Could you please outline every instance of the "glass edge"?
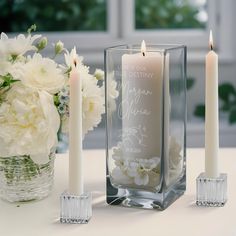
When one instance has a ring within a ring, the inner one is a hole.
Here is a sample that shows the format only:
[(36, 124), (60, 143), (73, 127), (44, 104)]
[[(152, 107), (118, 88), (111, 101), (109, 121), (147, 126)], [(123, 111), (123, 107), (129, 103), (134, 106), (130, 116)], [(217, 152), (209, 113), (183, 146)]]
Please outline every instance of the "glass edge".
[[(183, 44), (147, 44), (147, 51), (151, 51), (164, 52), (179, 49), (183, 49), (187, 48), (187, 46)], [(105, 52), (112, 51), (135, 51), (140, 52), (141, 45), (139, 44), (120, 44), (122, 45), (117, 45), (105, 48), (104, 50)], [(150, 47), (156, 47), (151, 49), (150, 48)], [(159, 47), (161, 48), (158, 48)]]

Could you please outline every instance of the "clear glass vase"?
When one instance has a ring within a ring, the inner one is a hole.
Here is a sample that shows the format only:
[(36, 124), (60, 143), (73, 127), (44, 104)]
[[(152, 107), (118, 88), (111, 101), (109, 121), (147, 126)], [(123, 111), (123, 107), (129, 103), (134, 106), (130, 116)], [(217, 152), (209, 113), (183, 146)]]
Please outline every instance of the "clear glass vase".
[(44, 164), (37, 164), (28, 156), (0, 157), (0, 198), (1, 198), (9, 202), (24, 202), (43, 199), (48, 196), (52, 189), (53, 184), (54, 170), (54, 166), (55, 152), (51, 152), (48, 163)]
[(186, 47), (181, 45), (147, 45), (146, 51), (141, 51), (140, 45), (125, 45), (109, 48), (105, 52), (106, 100), (107, 146), (107, 204), (163, 210), (184, 193), (186, 186), (185, 149), (186, 151)]

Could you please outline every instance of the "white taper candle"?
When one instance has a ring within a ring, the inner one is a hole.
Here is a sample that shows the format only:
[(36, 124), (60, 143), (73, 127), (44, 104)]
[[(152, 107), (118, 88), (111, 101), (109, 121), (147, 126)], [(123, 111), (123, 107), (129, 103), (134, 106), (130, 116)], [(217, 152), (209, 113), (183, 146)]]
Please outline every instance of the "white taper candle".
[(206, 55), (206, 80), (205, 103), (205, 169), (206, 177), (212, 178), (216, 178), (219, 174), (218, 169), (218, 160), (219, 138), (219, 131), (218, 108), (218, 56), (213, 50), (213, 42), (212, 33), (210, 30), (210, 37), (209, 42), (211, 51)]
[(82, 82), (79, 73), (78, 68), (75, 62), (75, 68), (74, 66), (70, 74), (70, 107), (69, 130), (69, 191), (71, 194), (80, 195), (84, 193), (83, 186), (83, 167), (82, 144)]

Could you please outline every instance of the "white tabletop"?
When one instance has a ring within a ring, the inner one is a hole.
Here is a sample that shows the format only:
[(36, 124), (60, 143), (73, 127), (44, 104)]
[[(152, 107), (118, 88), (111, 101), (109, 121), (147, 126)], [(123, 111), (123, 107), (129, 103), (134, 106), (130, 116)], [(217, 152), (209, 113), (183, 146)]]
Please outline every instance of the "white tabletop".
[(67, 155), (58, 155), (55, 164), (55, 184), (52, 194), (47, 198), (41, 201), (24, 204), (22, 204), (18, 208), (16, 204), (10, 204), (0, 200), (0, 236), (76, 236), (80, 235), (85, 236), (100, 235), (104, 236), (129, 235), (143, 235), (147, 236), (151, 235), (160, 236), (172, 235), (191, 236), (203, 236), (207, 235), (212, 236), (227, 236), (236, 235), (236, 221), (235, 217), (236, 211), (236, 149), (220, 149), (220, 166), (221, 172), (228, 173), (228, 201), (224, 207), (220, 208), (213, 208), (197, 207), (195, 204), (195, 180), (198, 175), (204, 168), (204, 149), (189, 149), (187, 153), (187, 191), (181, 198), (164, 211), (134, 209), (115, 206), (108, 206), (105, 202), (105, 151), (99, 150), (84, 151), (84, 155), (86, 160), (86, 189), (93, 192), (93, 217), (87, 225), (75, 225), (59, 224), (59, 217), (60, 212), (59, 201), (59, 196), (67, 187), (67, 180), (68, 160)]

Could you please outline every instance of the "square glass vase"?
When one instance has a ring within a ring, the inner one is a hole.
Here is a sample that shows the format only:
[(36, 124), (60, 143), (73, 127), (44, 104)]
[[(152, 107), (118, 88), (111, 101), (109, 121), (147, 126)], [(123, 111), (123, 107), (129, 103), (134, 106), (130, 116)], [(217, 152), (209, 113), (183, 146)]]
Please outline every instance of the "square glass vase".
[(140, 45), (124, 45), (109, 48), (105, 50), (105, 86), (106, 108), (106, 155), (107, 203), (111, 205), (121, 205), (121, 206), (163, 210), (183, 194), (186, 188), (186, 73), (186, 46), (180, 45), (147, 45), (145, 49), (141, 49)]

